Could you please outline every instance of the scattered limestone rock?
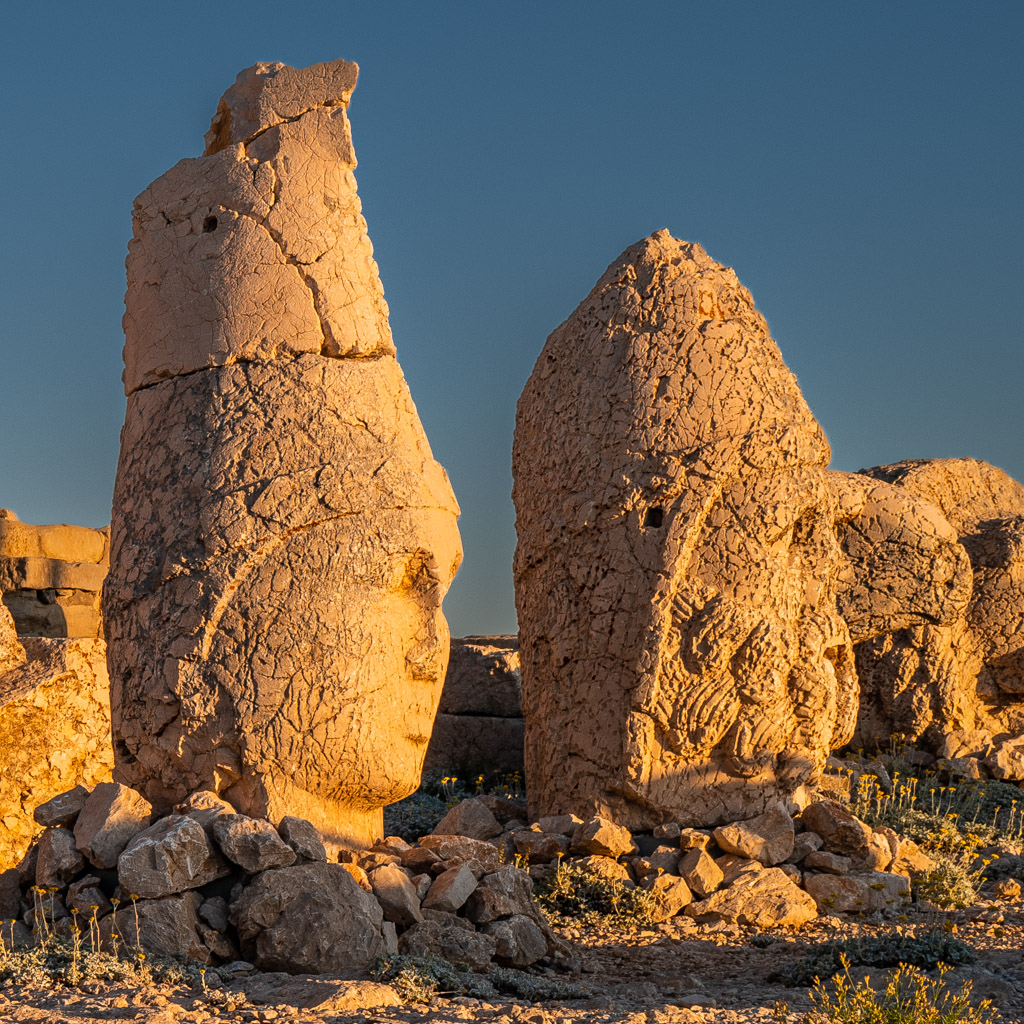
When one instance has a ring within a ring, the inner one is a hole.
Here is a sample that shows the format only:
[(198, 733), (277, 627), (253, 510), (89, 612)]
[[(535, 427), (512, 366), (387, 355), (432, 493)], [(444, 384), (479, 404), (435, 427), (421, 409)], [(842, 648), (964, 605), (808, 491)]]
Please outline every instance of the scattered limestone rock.
[(614, 881), (621, 881), (629, 884), (633, 884), (633, 877), (627, 865), (607, 856), (590, 855), (585, 857), (572, 858), (571, 863), (598, 876)]
[(821, 836), (811, 830), (799, 833), (795, 836), (793, 853), (787, 858), (787, 862), (799, 864), (810, 854), (821, 849), (824, 842)]
[(196, 892), (191, 891), (152, 900), (138, 900), (134, 906), (126, 906), (98, 922), (105, 947), (109, 952), (114, 950), (113, 934), (116, 929), (119, 949), (143, 950), (150, 955), (175, 957), (209, 964), (211, 958), (209, 950), (202, 940), (201, 929), (198, 913), (203, 898)]
[(492, 838), (501, 834), (502, 827), (486, 804), (477, 798), (469, 798), (456, 803), (434, 829), (435, 834), (464, 836), (481, 840)]
[(148, 827), (153, 817), (151, 804), (137, 792), (117, 782), (105, 782), (97, 785), (89, 795), (76, 821), (74, 832), (77, 847), (96, 868), (113, 869), (117, 864), (118, 858), (133, 837)]
[(761, 928), (784, 926), (798, 927), (817, 917), (816, 901), (803, 890), (780, 868), (772, 867), (758, 872), (740, 876), (729, 887), (720, 890), (704, 900), (691, 904), (686, 910), (687, 915), (699, 921), (718, 920)]
[(33, 818), (37, 824), (45, 827), (72, 826), (81, 810), (90, 791), (86, 786), (79, 785), (64, 793), (60, 794), (43, 803), (36, 807), (33, 813)]
[(852, 869), (852, 860), (848, 857), (833, 853), (819, 850), (811, 853), (803, 860), (803, 867), (807, 870), (814, 870), (836, 875), (848, 875)]
[(446, 870), (435, 879), (423, 903), (423, 908), (453, 913), (459, 910), (477, 887), (477, 880), (474, 874), (466, 864)]
[[(367, 874), (374, 895), (380, 904), (386, 921), (390, 921), (400, 928), (405, 929), (422, 920), (421, 901), (413, 883), (401, 868), (396, 865), (382, 865)], [(459, 872), (467, 869), (460, 867)]]
[(277, 831), (269, 822), (240, 815), (221, 814), (212, 821), (211, 830), (220, 848), (229, 859), (251, 873), (289, 866), (296, 862), (296, 852), (282, 840)]
[(854, 855), (865, 853), (872, 835), (872, 830), (843, 806), (833, 801), (817, 801), (807, 806), (801, 814), (801, 822), (807, 830), (815, 832), (822, 837), (825, 848), (830, 851), (843, 854)]
[[(495, 871), (499, 866), (499, 854), (497, 848), (485, 842), (466, 837), (441, 835), (422, 836), (419, 841), (420, 847), (432, 852), (450, 867), (476, 862), (486, 872)], [(412, 865), (403, 861), (403, 867)]]
[(693, 896), (687, 884), (682, 878), (668, 875), (650, 875), (640, 882), (641, 887), (653, 893), (657, 900), (652, 911), (652, 920), (656, 922), (665, 921), (675, 916), (692, 902)]
[(534, 921), (528, 916), (519, 914), (484, 924), (482, 931), (496, 942), (494, 958), (499, 964), (510, 967), (525, 967), (535, 962), (547, 953), (548, 940)]
[(547, 864), (568, 853), (569, 849), (569, 839), (561, 833), (550, 833), (528, 830), (522, 830), (511, 833), (516, 853), (527, 857), (530, 864)]
[(296, 854), (297, 858), (312, 861), (327, 861), (327, 853), (321, 836), (316, 828), (309, 822), (304, 819), (292, 816), (286, 816), (279, 822), (277, 830), (280, 836)]
[(474, 930), (468, 921), (452, 916), (446, 915), (444, 920), (430, 919), (415, 925), (399, 937), (399, 951), (409, 956), (424, 957), (442, 957), (454, 962), (464, 962), (473, 970), (484, 970), (490, 963), (498, 946), (496, 940), (485, 933)]
[(281, 970), (293, 973), (324, 973), (342, 975), (365, 971), (371, 961), (386, 950), (381, 930), (383, 914), (377, 901), (359, 887), (341, 864), (308, 863), (265, 871), (256, 877), (230, 906), (230, 919), (237, 928), (243, 952), (261, 970)]
[(680, 860), (678, 866), (679, 875), (683, 878), (698, 899), (706, 898), (723, 884), (725, 874), (703, 848), (691, 848)]
[(751, 819), (714, 829), (715, 840), (726, 853), (757, 860), (768, 867), (786, 861), (793, 851), (795, 839), (794, 821), (781, 803), (774, 803), (763, 814)]
[(574, 854), (603, 856), (615, 858), (634, 852), (636, 848), (629, 830), (611, 821), (597, 816), (576, 827), (571, 840), (571, 849)]
[(213, 848), (201, 824), (190, 816), (171, 815), (161, 819), (132, 838), (117, 859), (118, 879), (124, 891), (146, 898), (158, 898), (200, 887), (229, 873), (229, 867)]
[(39, 840), (36, 867), (36, 884), (44, 887), (55, 886), (62, 888), (84, 867), (85, 861), (75, 844), (75, 838), (72, 832), (60, 826), (45, 829)]
[(862, 912), (866, 913), (901, 907), (910, 901), (910, 880), (907, 876), (881, 872), (854, 873), (840, 876), (833, 874), (816, 874), (808, 872), (804, 879), (804, 889), (813, 897), (822, 913)]

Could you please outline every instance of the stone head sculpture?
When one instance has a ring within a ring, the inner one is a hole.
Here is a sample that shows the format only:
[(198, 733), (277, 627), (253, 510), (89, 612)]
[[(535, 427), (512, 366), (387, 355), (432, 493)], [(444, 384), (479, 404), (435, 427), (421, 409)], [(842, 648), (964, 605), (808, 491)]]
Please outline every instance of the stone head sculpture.
[(127, 268), (125, 382), (128, 401), (114, 500), (111, 569), (103, 593), (111, 675), (116, 777), (163, 807), (198, 789), (215, 789), (244, 813), (276, 819), (287, 813), (307, 817), (338, 842), (365, 843), (380, 835), (381, 807), (416, 789), (448, 659), (448, 634), (440, 604), (461, 560), (455, 500), (444, 471), (434, 460), (395, 356), (383, 294), (356, 191), (347, 104), (356, 80), (356, 65), (341, 61), (300, 69), (264, 63), (241, 73), (218, 107), (203, 156), (181, 161), (137, 198)]
[(834, 586), (843, 563), (834, 532), (836, 499), (825, 475), (830, 449), (749, 295), (731, 270), (713, 261), (699, 245), (677, 241), (663, 231), (632, 246), (612, 264), (577, 310), (549, 337), (519, 402), (513, 460), (518, 541), (515, 569), (531, 813), (601, 812), (636, 828), (667, 820), (707, 825), (756, 813), (773, 800), (791, 795), (821, 767), (829, 749), (853, 733), (857, 691), (847, 628), (836, 610)]
[[(853, 506), (839, 533), (850, 558), (853, 582), (840, 593), (840, 606), (850, 618), (862, 691), (857, 739), (866, 744), (885, 742), (894, 731), (945, 756), (984, 756), (996, 777), (1024, 780), (1024, 486), (993, 465), (967, 459), (907, 460), (846, 475), (845, 491), (869, 495), (862, 508)], [(874, 609), (868, 617), (849, 614), (855, 606)], [(880, 508), (899, 509), (898, 517), (879, 512)]]

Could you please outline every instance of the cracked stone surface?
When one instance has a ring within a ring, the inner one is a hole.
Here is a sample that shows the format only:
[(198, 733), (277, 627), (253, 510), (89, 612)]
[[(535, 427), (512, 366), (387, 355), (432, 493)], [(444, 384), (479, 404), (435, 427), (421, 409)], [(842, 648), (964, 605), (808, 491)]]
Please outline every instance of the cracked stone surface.
[(33, 818), (34, 809), (79, 783), (89, 787), (109, 779), (113, 760), (110, 744), (109, 688), (103, 640), (25, 638), (19, 643), (9, 611), (0, 603), (0, 819), (0, 872), (15, 865), (22, 859), (41, 827)]
[(610, 266), (587, 298), (548, 339), (519, 401), (513, 456), (518, 543), (515, 558), (516, 599), (520, 628), (526, 767), (531, 817), (557, 813), (600, 814), (635, 829), (668, 821), (705, 826), (753, 816), (780, 797), (788, 798), (821, 768), (829, 749), (852, 736), (858, 692), (848, 631), (836, 608), (835, 587), (843, 562), (835, 534), (836, 499), (826, 475), (830, 449), (752, 299), (732, 270), (713, 261), (700, 246), (676, 240), (663, 230), (629, 248)]
[[(899, 731), (947, 756), (988, 756), (998, 778), (1024, 778), (1024, 763), (1015, 769), (1012, 758), (999, 756), (1024, 735), (1024, 486), (991, 464), (971, 459), (911, 460), (864, 470), (855, 478), (899, 496), (921, 513), (893, 526), (896, 531), (919, 538), (917, 556), (893, 571), (898, 558), (886, 536), (868, 536), (867, 563), (853, 563), (861, 590), (872, 585), (864, 582), (870, 564), (875, 565), (875, 575), (903, 576), (909, 582), (901, 588), (894, 585), (885, 599), (886, 613), (855, 651), (862, 689), (858, 739), (867, 743)], [(941, 529), (944, 542), (936, 547), (931, 539)], [(932, 590), (928, 602), (919, 600), (923, 588)]]
[(366, 843), (380, 837), (382, 807), (415, 791), (445, 672), (449, 637), (440, 604), (461, 559), (456, 502), (443, 469), (434, 460), (394, 353), (383, 294), (356, 191), (348, 108), (357, 66), (340, 61), (302, 69), (264, 63), (243, 71), (221, 101), (202, 157), (180, 161), (136, 200), (126, 296), (124, 378), (128, 401), (116, 487), (104, 610), (109, 642), (116, 777), (144, 793), (161, 812), (200, 788), (221, 794), (242, 814), (277, 821), (286, 814), (309, 819), (331, 842)]

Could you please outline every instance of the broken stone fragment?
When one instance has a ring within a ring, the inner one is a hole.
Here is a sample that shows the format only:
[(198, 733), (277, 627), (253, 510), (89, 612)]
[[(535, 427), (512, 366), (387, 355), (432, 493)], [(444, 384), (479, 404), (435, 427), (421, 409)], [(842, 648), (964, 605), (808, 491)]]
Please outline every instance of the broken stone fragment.
[(174, 808), (175, 813), (185, 814), (199, 822), (206, 831), (210, 834), (213, 821), (222, 814), (237, 814), (235, 808), (216, 794), (210, 791), (199, 791), (192, 794)]
[(280, 836), (295, 852), (298, 858), (310, 861), (327, 861), (327, 855), (323, 841), (317, 829), (311, 823), (304, 819), (286, 815), (278, 824), (278, 832)]
[(629, 885), (633, 885), (633, 876), (628, 866), (610, 857), (593, 855), (583, 857), (573, 858), (569, 863), (603, 878), (615, 881), (620, 881)]
[(66, 886), (85, 865), (85, 861), (75, 844), (75, 838), (72, 832), (62, 827), (52, 827), (44, 830), (39, 840), (36, 867), (36, 884), (43, 887), (55, 886), (59, 888)]
[(449, 868), (435, 879), (422, 905), (424, 910), (434, 910), (454, 913), (458, 911), (477, 887), (477, 879), (467, 865)]
[(456, 963), (465, 963), (471, 970), (482, 971), (490, 965), (497, 945), (496, 940), (483, 932), (478, 932), (465, 920), (445, 914), (443, 919), (428, 919), (407, 930), (399, 939), (399, 951), (408, 956), (421, 957), (440, 957)]
[(825, 850), (847, 855), (855, 855), (866, 852), (872, 833), (871, 829), (857, 818), (843, 806), (833, 801), (818, 801), (807, 806), (801, 814), (801, 821), (805, 829), (815, 832), (822, 837)]
[[(152, 900), (140, 900), (105, 917), (99, 923), (103, 947), (107, 952), (131, 950), (149, 955), (172, 957), (204, 964), (210, 963), (211, 953), (203, 941), (198, 913), (203, 897), (193, 891)], [(117, 937), (116, 944), (113, 936), (116, 931)]]
[(111, 903), (101, 888), (102, 882), (96, 875), (85, 875), (69, 885), (66, 900), (69, 911), (77, 911), (79, 918), (79, 926), (86, 926), (94, 917), (98, 920), (111, 912), (113, 908)]
[(516, 853), (527, 858), (530, 864), (547, 864), (568, 853), (569, 849), (569, 840), (565, 835), (558, 833), (547, 833), (528, 830), (522, 830), (511, 833)]
[(393, 923), (400, 929), (405, 929), (422, 920), (421, 902), (413, 883), (401, 868), (395, 865), (384, 865), (369, 872), (368, 877), (374, 895), (381, 906), (385, 920)]
[(781, 926), (799, 927), (818, 916), (815, 900), (795, 884), (781, 868), (772, 867), (737, 878), (728, 888), (719, 890), (706, 899), (692, 904), (686, 910), (687, 915), (700, 922), (719, 920), (763, 929)]
[(98, 784), (89, 795), (76, 821), (74, 832), (77, 847), (94, 866), (105, 869), (116, 868), (118, 858), (133, 837), (149, 826), (153, 816), (151, 804), (137, 792), (119, 783), (106, 782)]
[(804, 858), (803, 865), (805, 869), (837, 875), (848, 875), (852, 869), (852, 860), (848, 857), (826, 851), (821, 850), (811, 853)]
[(37, 824), (45, 827), (72, 826), (81, 810), (90, 791), (87, 787), (79, 785), (70, 790), (56, 796), (38, 805), (33, 812), (33, 817)]
[(530, 917), (518, 914), (499, 920), (491, 921), (483, 926), (482, 931), (496, 942), (494, 957), (495, 961), (504, 966), (521, 968), (533, 964), (547, 953), (548, 941), (542, 931)]
[(909, 903), (911, 896), (910, 878), (903, 875), (875, 871), (842, 875), (808, 872), (804, 878), (804, 889), (816, 902), (821, 913), (866, 913), (899, 908)]
[(262, 970), (295, 973), (351, 975), (365, 971), (374, 958), (387, 951), (382, 934), (383, 913), (372, 895), (362, 890), (343, 865), (316, 862), (268, 870), (257, 876), (230, 906), (230, 919), (237, 929), (243, 954)]
[(724, 874), (720, 868), (704, 849), (692, 848), (680, 860), (678, 866), (679, 873), (698, 899), (704, 899), (721, 886), (724, 880)]
[(269, 822), (240, 815), (223, 814), (216, 817), (211, 824), (211, 832), (222, 852), (232, 861), (251, 873), (289, 866), (296, 862), (296, 852), (281, 839), (277, 831)]
[(810, 853), (820, 850), (823, 845), (823, 837), (812, 831), (806, 831), (795, 835), (794, 848), (786, 862), (800, 864)]
[[(430, 835), (419, 838), (419, 848), (433, 852), (449, 869), (471, 861), (477, 861), (486, 872), (495, 871), (499, 866), (499, 857), (497, 848), (489, 843), (469, 838), (457, 836)], [(403, 861), (403, 865), (412, 868), (414, 864)]]
[(731, 854), (726, 854), (713, 859), (723, 874), (722, 886), (729, 886), (740, 877), (747, 874), (757, 874), (764, 870), (763, 865), (758, 861)]
[(641, 881), (640, 886), (653, 894), (655, 898), (655, 904), (652, 910), (652, 920), (656, 922), (666, 921), (675, 916), (692, 902), (693, 897), (690, 889), (682, 878), (666, 875), (651, 875)]
[(171, 815), (161, 819), (131, 839), (117, 860), (118, 876), (122, 891), (146, 898), (158, 898), (200, 887), (229, 873), (231, 868), (216, 852), (201, 824), (193, 818), (185, 815)]
[(636, 848), (631, 834), (628, 829), (604, 818), (596, 816), (578, 826), (574, 831), (571, 841), (571, 849), (574, 854), (606, 856), (614, 858), (635, 852)]
[(795, 836), (793, 820), (782, 803), (774, 803), (763, 813), (751, 819), (719, 827), (714, 830), (714, 839), (725, 852), (757, 860), (765, 866), (776, 865), (786, 860), (793, 851)]
[(477, 798), (470, 798), (457, 802), (432, 831), (438, 835), (459, 835), (481, 840), (492, 838), (501, 834), (502, 827), (486, 804)]

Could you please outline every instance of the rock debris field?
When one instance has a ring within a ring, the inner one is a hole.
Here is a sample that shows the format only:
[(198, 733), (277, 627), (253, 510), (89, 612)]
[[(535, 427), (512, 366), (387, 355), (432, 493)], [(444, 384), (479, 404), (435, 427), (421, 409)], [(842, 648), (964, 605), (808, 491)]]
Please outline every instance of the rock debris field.
[(519, 403), (512, 452), (518, 636), (451, 639), (441, 604), (462, 563), (456, 494), (433, 455), (402, 372), (356, 183), (350, 108), (359, 68), (336, 60), (301, 69), (265, 62), (243, 70), (218, 103), (201, 156), (182, 159), (136, 198), (128, 257), (123, 378), (127, 405), (109, 529), (27, 524), (0, 510), (0, 1022), (488, 1021), (532, 1024), (863, 1021), (841, 1012), (844, 971), (877, 1004), (900, 979), (977, 1007), (972, 1021), (1024, 1022), (1024, 485), (974, 458), (915, 460), (843, 474), (748, 289), (700, 246), (660, 230), (628, 247), (543, 345)]

